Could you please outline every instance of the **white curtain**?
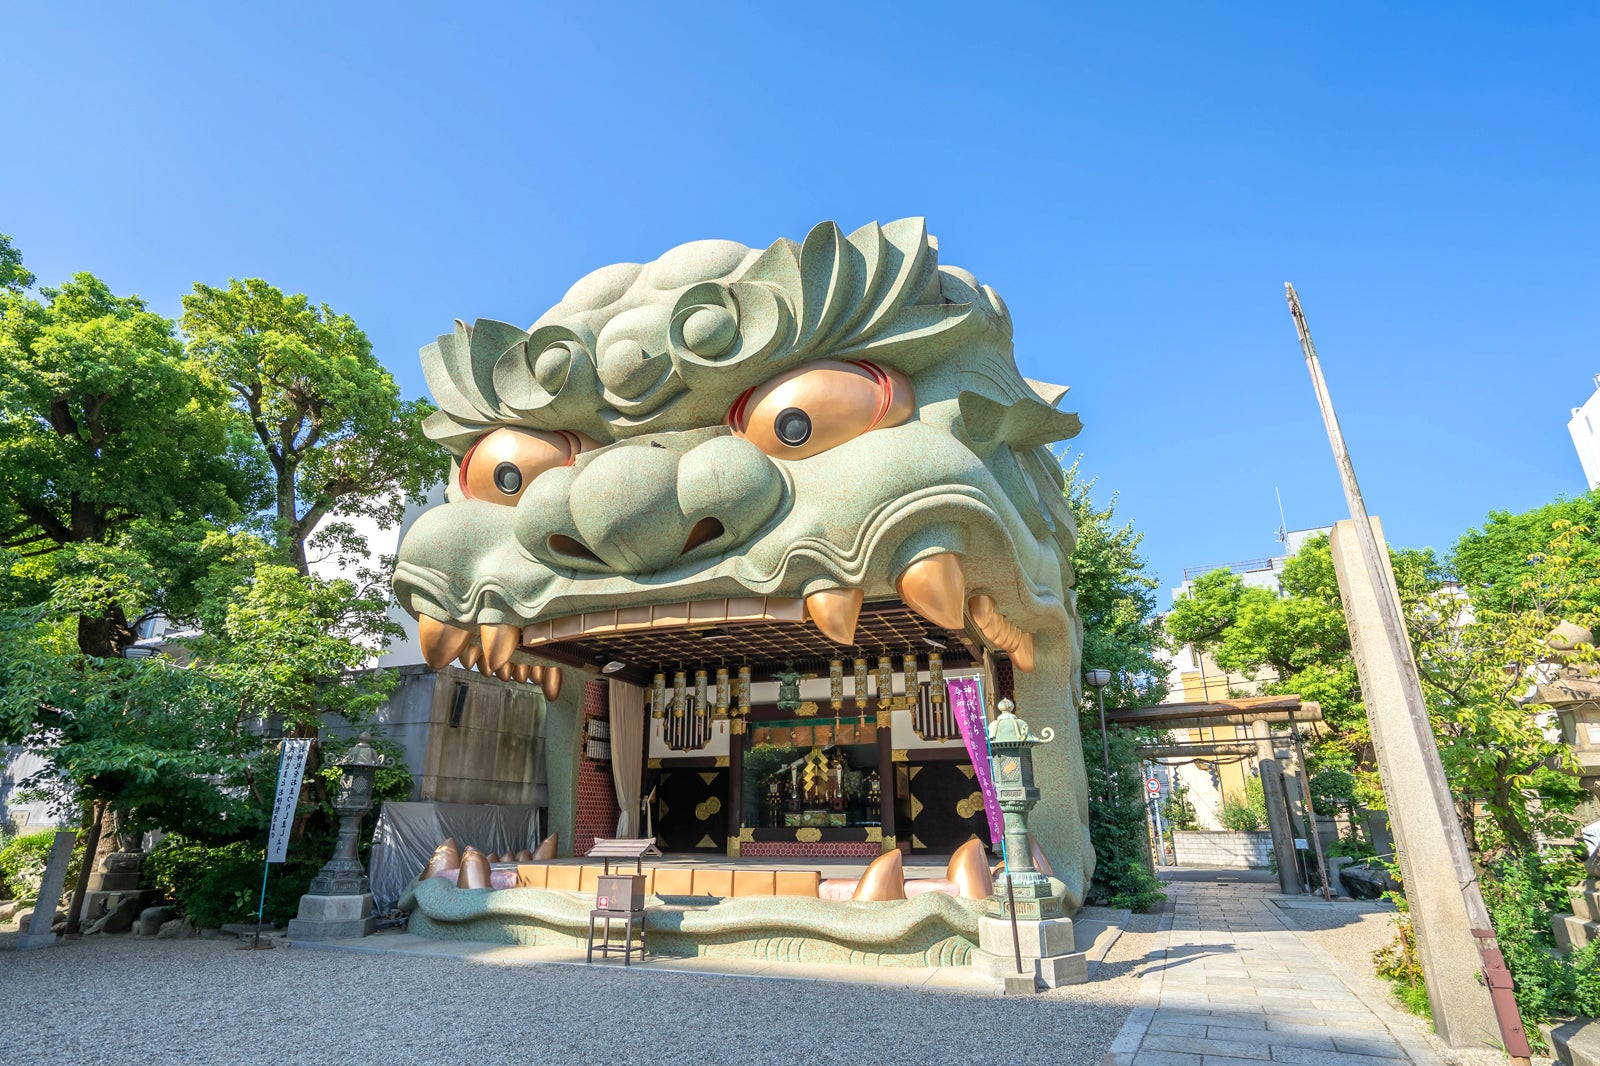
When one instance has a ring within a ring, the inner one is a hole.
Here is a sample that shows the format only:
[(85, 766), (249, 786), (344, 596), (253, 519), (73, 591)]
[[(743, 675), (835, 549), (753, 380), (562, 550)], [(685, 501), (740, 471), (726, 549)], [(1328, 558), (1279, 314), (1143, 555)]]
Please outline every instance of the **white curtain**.
[(645, 691), (643, 687), (611, 678), (609, 682), (609, 705), (611, 760), (614, 787), (620, 811), (616, 831), (617, 838), (638, 838), (641, 834), (641, 796), (645, 711)]

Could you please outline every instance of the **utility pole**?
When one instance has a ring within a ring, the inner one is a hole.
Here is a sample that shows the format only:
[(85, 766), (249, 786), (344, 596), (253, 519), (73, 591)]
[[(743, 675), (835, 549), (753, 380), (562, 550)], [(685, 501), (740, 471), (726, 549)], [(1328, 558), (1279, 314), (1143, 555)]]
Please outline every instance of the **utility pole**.
[(1502, 1045), (1514, 1064), (1527, 1066), (1531, 1052), (1512, 995), (1511, 978), (1498, 947), (1456, 813), (1432, 731), (1394, 577), (1375, 520), (1368, 515), (1312, 339), (1294, 288), (1286, 283), (1286, 295), (1352, 516), (1336, 524), (1330, 543), (1399, 858), (1435, 1028), (1451, 1047)]

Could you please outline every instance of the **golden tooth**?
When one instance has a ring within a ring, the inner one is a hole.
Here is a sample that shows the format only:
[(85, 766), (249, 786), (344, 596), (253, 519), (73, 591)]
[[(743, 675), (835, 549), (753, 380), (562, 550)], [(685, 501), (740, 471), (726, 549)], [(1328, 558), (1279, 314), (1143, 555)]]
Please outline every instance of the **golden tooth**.
[(992, 892), (992, 881), (982, 841), (975, 835), (954, 852), (947, 866), (946, 879), (954, 882), (961, 897), (969, 899), (986, 899)]
[(501, 666), (498, 670), (494, 671), (494, 676), (500, 680), (509, 682), (512, 678), (512, 671), (511, 664), (507, 663)]
[(1037, 841), (1030, 832), (1029, 839), (1030, 854), (1035, 870), (1048, 877), (1055, 876), (1052, 867)]
[(487, 672), (498, 675), (520, 645), (521, 631), (519, 627), (509, 624), (485, 624), (480, 626), (480, 638), (488, 666)]
[(531, 666), (525, 663), (515, 662), (510, 665), (511, 678), (520, 683), (525, 683), (528, 679), (531, 670)]
[(983, 633), (987, 635), (996, 615), (996, 604), (994, 598), (986, 594), (972, 596), (968, 604), (968, 610), (974, 622)]
[(555, 667), (546, 667), (541, 683), (541, 688), (546, 699), (553, 702), (558, 699), (562, 685), (562, 678), (561, 671)]
[(965, 603), (965, 581), (960, 556), (953, 553), (942, 553), (917, 560), (901, 574), (896, 584), (902, 600), (921, 616), (935, 625), (948, 630), (962, 629)]
[(558, 843), (559, 837), (557, 833), (553, 833), (543, 839), (534, 851), (532, 857), (534, 861), (549, 861), (558, 857)]
[(538, 665), (531, 666), (531, 668), (528, 680), (533, 684), (537, 685), (541, 685), (545, 674), (545, 667)]
[(1015, 667), (1025, 673), (1033, 672), (1035, 665), (1034, 643), (1033, 634), (1024, 632), (1021, 636), (1020, 645), (1010, 654)]
[(834, 643), (845, 645), (852, 645), (865, 593), (859, 588), (832, 588), (810, 594), (805, 599), (805, 609), (821, 633)]
[(467, 889), (490, 888), (490, 867), (486, 856), (475, 848), (469, 845), (462, 856), (460, 869), (458, 874), (457, 887)]
[(874, 859), (864, 872), (851, 897), (852, 901), (888, 901), (905, 899), (903, 859), (899, 848), (894, 848)]
[(482, 648), (475, 644), (470, 644), (459, 654), (458, 659), (463, 669), (470, 671), (477, 665), (482, 658)]
[(459, 656), (471, 641), (471, 632), (424, 614), (418, 617), (419, 641), (425, 662), (434, 670), (442, 669)]

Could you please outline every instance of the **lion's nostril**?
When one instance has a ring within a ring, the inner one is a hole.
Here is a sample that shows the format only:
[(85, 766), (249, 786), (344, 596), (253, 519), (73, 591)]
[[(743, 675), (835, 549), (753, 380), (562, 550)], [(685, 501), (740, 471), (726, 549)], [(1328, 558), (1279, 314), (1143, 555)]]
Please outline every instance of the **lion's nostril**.
[(713, 541), (725, 535), (725, 527), (721, 521), (713, 517), (707, 517), (699, 520), (691, 529), (680, 554), (685, 554), (702, 545)]
[(581, 559), (588, 562), (599, 563), (604, 563), (596, 554), (580, 541), (564, 534), (553, 534), (548, 539), (549, 548), (556, 554)]

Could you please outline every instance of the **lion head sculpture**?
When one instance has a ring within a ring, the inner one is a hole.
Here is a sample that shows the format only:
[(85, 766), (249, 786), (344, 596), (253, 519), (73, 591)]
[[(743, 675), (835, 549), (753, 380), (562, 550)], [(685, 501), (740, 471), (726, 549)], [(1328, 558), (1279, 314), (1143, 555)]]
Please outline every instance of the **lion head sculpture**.
[(903, 602), (934, 626), (966, 633), (1014, 663), (1018, 712), (1061, 738), (1038, 752), (1034, 832), (1075, 908), (1092, 869), (1085, 784), (1076, 726), (1079, 631), (1070, 561), (1076, 533), (1051, 443), (1077, 434), (1078, 418), (1055, 407), (1067, 389), (1023, 379), (1013, 359), (1011, 317), (999, 296), (967, 271), (938, 263), (938, 246), (919, 218), (843, 232), (832, 222), (759, 251), (726, 240), (686, 243), (646, 265), (618, 264), (590, 273), (526, 330), (494, 320), (462, 324), (421, 351), (427, 379), (440, 408), (424, 429), (456, 456), (446, 503), (423, 513), (403, 540), (394, 581), (399, 602), (421, 621), (426, 654), (436, 667), (462, 654), (501, 674), (546, 643), (601, 628), (704, 623), (696, 603), (720, 603), (719, 611), (813, 626), (847, 652), (864, 603)]

